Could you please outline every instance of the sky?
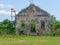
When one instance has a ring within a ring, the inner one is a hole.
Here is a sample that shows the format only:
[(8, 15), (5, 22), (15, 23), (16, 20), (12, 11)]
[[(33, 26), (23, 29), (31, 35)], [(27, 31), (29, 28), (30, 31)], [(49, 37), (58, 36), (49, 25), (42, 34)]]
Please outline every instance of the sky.
[[(17, 13), (23, 9), (29, 6), (30, 4), (30, 0), (0, 0), (0, 22), (6, 19), (12, 20), (11, 19), (11, 8), (14, 8), (15, 9)], [(48, 12), (50, 14), (55, 16), (56, 18), (56, 19), (60, 21), (60, 0), (33, 0), (33, 4)], [(13, 15), (14, 17), (14, 14)]]

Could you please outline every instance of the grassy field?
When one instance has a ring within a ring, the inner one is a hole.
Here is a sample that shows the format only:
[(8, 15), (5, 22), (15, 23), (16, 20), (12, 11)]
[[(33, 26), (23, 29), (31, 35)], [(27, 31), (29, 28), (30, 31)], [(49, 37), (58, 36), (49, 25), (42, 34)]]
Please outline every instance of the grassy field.
[(60, 37), (47, 36), (21, 36), (23, 35), (18, 36), (14, 35), (0, 35), (0, 45), (60, 45)]

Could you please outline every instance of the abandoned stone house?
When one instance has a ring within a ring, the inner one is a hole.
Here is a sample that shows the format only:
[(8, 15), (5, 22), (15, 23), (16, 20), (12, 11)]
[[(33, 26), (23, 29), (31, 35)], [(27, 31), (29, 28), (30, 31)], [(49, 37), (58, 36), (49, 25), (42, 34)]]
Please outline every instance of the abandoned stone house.
[[(22, 33), (29, 35), (39, 35), (43, 34), (44, 35), (49, 33), (50, 31), (50, 14), (43, 10), (37, 6), (33, 5), (35, 4), (30, 4), (28, 7), (19, 12), (16, 16), (16, 34), (21, 34), (22, 29), (21, 28), (21, 24), (20, 26), (21, 21), (24, 21), (25, 25), (25, 27)], [(35, 24), (35, 29), (33, 29), (34, 31), (31, 30), (30, 22), (33, 21), (34, 21), (36, 25)]]

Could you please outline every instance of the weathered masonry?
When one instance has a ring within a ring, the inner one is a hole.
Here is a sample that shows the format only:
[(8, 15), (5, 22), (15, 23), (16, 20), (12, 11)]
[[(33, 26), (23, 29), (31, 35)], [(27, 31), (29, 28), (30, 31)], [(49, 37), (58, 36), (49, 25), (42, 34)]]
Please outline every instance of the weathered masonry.
[[(28, 7), (19, 12), (16, 16), (16, 34), (20, 34), (23, 33), (29, 35), (39, 35), (43, 34), (44, 35), (49, 33), (50, 31), (50, 14), (38, 7), (33, 4), (30, 4)], [(35, 24), (35, 27), (32, 31), (31, 28), (30, 23), (32, 20)], [(24, 29), (21, 29), (21, 24), (20, 26), (21, 22), (24, 22), (25, 24)], [(23, 30), (23, 31), (22, 32), (22, 30)], [(34, 31), (33, 32), (33, 30), (34, 30)]]

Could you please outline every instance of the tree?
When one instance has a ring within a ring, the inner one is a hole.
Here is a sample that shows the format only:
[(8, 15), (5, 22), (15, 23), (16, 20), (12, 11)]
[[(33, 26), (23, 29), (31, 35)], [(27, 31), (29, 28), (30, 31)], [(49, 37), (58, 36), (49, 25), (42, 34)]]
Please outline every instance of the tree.
[(6, 19), (2, 22), (0, 22), (0, 33), (3, 34), (11, 34), (15, 32), (15, 24), (13, 23), (14, 22), (7, 19)]
[(52, 35), (56, 36), (54, 35), (60, 35), (60, 21), (57, 21), (55, 17), (52, 15), (51, 18), (51, 23)]

